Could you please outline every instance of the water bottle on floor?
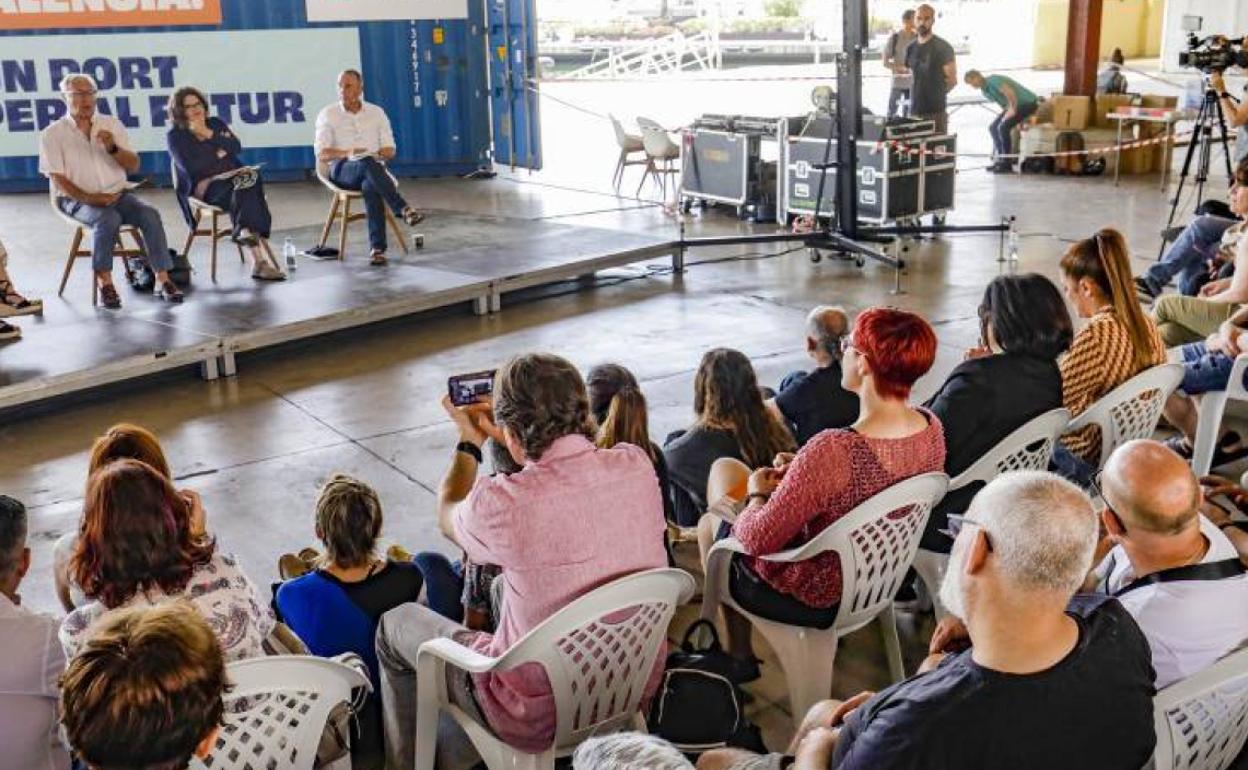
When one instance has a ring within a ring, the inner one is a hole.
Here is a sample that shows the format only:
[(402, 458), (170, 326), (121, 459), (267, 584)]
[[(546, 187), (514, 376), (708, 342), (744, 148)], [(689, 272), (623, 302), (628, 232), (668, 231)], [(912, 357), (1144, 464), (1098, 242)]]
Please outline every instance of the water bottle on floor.
[(287, 237), (284, 242), (283, 251), (284, 259), (287, 269), (292, 271), (297, 269), (296, 253), (296, 249), (291, 238)]

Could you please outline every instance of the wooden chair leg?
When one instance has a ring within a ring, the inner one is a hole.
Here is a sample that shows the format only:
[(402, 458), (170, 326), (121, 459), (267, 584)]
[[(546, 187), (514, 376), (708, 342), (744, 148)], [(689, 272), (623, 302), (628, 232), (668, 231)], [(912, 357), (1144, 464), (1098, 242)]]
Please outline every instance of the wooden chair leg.
[(195, 209), (192, 214), (192, 223), (185, 242), (183, 252), (183, 257), (189, 261), (189, 254), (198, 230), (202, 213), (200, 209)]
[(401, 229), (397, 221), (390, 210), (386, 208), (385, 213), (389, 226), (402, 248), (405, 255), (410, 254), (410, 250), (406, 240), (407, 236)]
[(219, 237), (218, 216), (216, 211), (210, 212), (211, 244), (211, 280), (215, 283), (217, 279), (218, 243)]
[(338, 213), (340, 202), (339, 197), (335, 194), (332, 199), (329, 213), (324, 225), (318, 246), (318, 248), (324, 248)]
[[(58, 291), (58, 296), (62, 296), (66, 286), (84, 236), (83, 228), (77, 228), (70, 248), (67, 262), (63, 274)], [(92, 281), (94, 281), (94, 271), (92, 271)]]
[(347, 238), (348, 228), (350, 221), (350, 212), (352, 200), (350, 197), (344, 197), (342, 203), (341, 220), (341, 224), (339, 236), (339, 261), (345, 261), (345, 251)]

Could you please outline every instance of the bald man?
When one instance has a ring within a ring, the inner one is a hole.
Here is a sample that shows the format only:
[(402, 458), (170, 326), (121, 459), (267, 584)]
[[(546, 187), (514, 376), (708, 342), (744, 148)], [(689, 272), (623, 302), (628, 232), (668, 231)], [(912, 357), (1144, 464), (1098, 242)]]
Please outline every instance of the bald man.
[(1248, 639), (1248, 577), (1233, 546), (1221, 530), (1199, 513), (1202, 495), (1198, 481), (1187, 463), (1171, 450), (1156, 441), (1140, 440), (1122, 445), (1110, 456), (1099, 480), (1105, 507), (1100, 516), (1112, 548), (1094, 571), (1089, 582), (1100, 592), (1116, 596), (1140, 626), (1151, 648), (1158, 690), (1202, 670)]
[(842, 308), (829, 306), (820, 306), (813, 309), (807, 317), (805, 347), (817, 367), (811, 372), (796, 371), (786, 376), (781, 382), (778, 395), (766, 402), (768, 409), (790, 429), (801, 446), (821, 430), (847, 427), (857, 420), (859, 412), (858, 396), (842, 387), (841, 342), (850, 327), (850, 319)]

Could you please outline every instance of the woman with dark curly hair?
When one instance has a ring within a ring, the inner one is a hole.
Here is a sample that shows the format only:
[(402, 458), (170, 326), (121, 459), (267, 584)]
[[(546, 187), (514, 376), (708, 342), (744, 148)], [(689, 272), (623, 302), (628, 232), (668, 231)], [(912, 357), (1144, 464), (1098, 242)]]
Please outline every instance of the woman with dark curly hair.
[(195, 221), (189, 198), (193, 197), (203, 202), (229, 211), (233, 225), (233, 240), (252, 251), (254, 265), (252, 277), (261, 280), (285, 280), (285, 274), (268, 257), (262, 241), (271, 238), (271, 216), (264, 194), (259, 172), (247, 169), (239, 157), (243, 150), (242, 143), (223, 120), (208, 115), (208, 100), (201, 91), (192, 87), (181, 87), (171, 96), (167, 108), (173, 126), (167, 134), (167, 146), (177, 178), (176, 195), (188, 226), (195, 230)]
[[(492, 657), (501, 655), (526, 634), (583, 594), (626, 574), (665, 566), (663, 509), (654, 468), (644, 449), (623, 443), (610, 448), (597, 448), (587, 392), (578, 370), (566, 359), (544, 353), (513, 357), (496, 374), (493, 402), (456, 408), (446, 396), (442, 405), (459, 430), (459, 441), (439, 491), (438, 520), (443, 533), (462, 549), (471, 563), (502, 567), (503, 597), (496, 633), (474, 632), (418, 604), (405, 604), (383, 615), (377, 634), (388, 767), (410, 767), (414, 764), (418, 650), (425, 641), (444, 637)], [(505, 673), (478, 675), (454, 672), (447, 683), (450, 698), (462, 709), (481, 718), (500, 739), (528, 753), (550, 749), (557, 719), (549, 679), (539, 666), (524, 666)], [(487, 436), (501, 442), (522, 468), (509, 475), (477, 478)], [(438, 753), (470, 751), (467, 735), (439, 735)], [(650, 679), (656, 688), (663, 666), (659, 659)]]
[(59, 636), (68, 660), (73, 658), (85, 641), (90, 626), (109, 610), (125, 607), (155, 605), (177, 598), (188, 598), (214, 630), (228, 661), (263, 655), (262, 642), (274, 628), (275, 620), (253, 584), (242, 572), (233, 556), (219, 552), (213, 539), (193, 531), (190, 500), (173, 487), (169, 480), (149, 465), (131, 458), (112, 462), (96, 472), (89, 481), (78, 542), (70, 564), (70, 575), (91, 602), (71, 612), (62, 623)]
[(795, 451), (796, 443), (786, 427), (767, 410), (752, 364), (742, 352), (726, 348), (716, 348), (707, 352), (703, 357), (694, 381), (694, 401), (695, 423), (686, 431), (674, 432), (668, 436), (663, 449), (671, 478), (676, 522), (682, 526), (695, 526), (708, 507), (707, 482), (712, 464), (722, 457), (734, 458), (753, 468), (770, 465), (778, 453)]

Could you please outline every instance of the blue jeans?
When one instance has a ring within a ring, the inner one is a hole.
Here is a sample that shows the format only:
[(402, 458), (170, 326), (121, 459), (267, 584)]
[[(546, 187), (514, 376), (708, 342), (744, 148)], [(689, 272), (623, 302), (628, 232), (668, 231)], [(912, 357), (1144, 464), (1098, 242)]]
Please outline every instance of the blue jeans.
[(1181, 351), (1184, 374), (1179, 389), (1188, 395), (1197, 395), (1208, 392), (1226, 390), (1231, 370), (1235, 360), (1222, 353), (1209, 353), (1205, 343), (1192, 343), (1181, 346)]
[(330, 165), (330, 181), (344, 189), (360, 191), (363, 195), (367, 218), (370, 246), (372, 250), (383, 252), (387, 250), (386, 225), (383, 206), (388, 205), (395, 214), (401, 216), (407, 205), (384, 166), (371, 157), (360, 160), (341, 159)]
[(994, 150), (1000, 162), (1013, 164), (1014, 159), (1001, 157), (1012, 153), (1012, 135), (1013, 129), (1023, 123), (1035, 113), (1038, 108), (1038, 103), (1020, 105), (1013, 117), (1006, 118), (1004, 111), (991, 123), (989, 130), (993, 140)]
[(139, 230), (146, 247), (148, 263), (155, 272), (167, 271), (173, 267), (159, 211), (129, 192), (124, 192), (112, 206), (102, 208), (91, 206), (68, 197), (59, 197), (56, 203), (62, 212), (91, 229), (92, 233), (92, 269), (98, 273), (112, 272), (114, 258), (113, 253), (122, 225), (136, 226)]
[(233, 227), (232, 235), (237, 239), (243, 229), (250, 229), (254, 234), (267, 239), (271, 237), (272, 218), (265, 196), (262, 182), (258, 180), (249, 188), (235, 189), (232, 180), (219, 180), (209, 185), (203, 197), (205, 202), (229, 211)]
[(1090, 486), (1092, 477), (1098, 469), (1068, 450), (1061, 442), (1056, 444), (1050, 466), (1050, 470), (1085, 489)]
[(458, 623), (463, 623), (464, 613), (462, 598), (464, 587), (462, 562), (453, 561), (438, 552), (422, 552), (413, 557), (413, 561), (421, 572), (424, 578), (427, 601), (430, 608), (442, 616)]
[(1179, 278), (1179, 292), (1190, 297), (1197, 294), (1201, 279), (1206, 272), (1208, 263), (1216, 254), (1225, 231), (1236, 222), (1232, 220), (1206, 215), (1196, 218), (1189, 224), (1161, 260), (1147, 269), (1143, 277), (1153, 291), (1159, 293), (1177, 274)]

